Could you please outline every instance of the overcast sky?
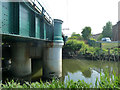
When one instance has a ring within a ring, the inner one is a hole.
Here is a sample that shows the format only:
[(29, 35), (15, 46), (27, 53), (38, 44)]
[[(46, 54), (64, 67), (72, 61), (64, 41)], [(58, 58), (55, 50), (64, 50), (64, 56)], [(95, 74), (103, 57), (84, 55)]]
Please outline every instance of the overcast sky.
[(86, 26), (90, 26), (92, 29), (92, 34), (94, 34), (101, 33), (102, 31), (103, 26), (107, 23), (105, 22), (111, 21), (113, 25), (117, 23), (118, 19), (118, 4), (119, 0), (39, 0), (48, 12), (52, 18), (59, 19), (63, 20), (64, 22), (62, 26), (64, 28), (68, 28), (71, 30), (67, 31), (67, 30), (63, 32), (68, 35), (72, 33), (72, 32), (81, 33), (82, 29)]

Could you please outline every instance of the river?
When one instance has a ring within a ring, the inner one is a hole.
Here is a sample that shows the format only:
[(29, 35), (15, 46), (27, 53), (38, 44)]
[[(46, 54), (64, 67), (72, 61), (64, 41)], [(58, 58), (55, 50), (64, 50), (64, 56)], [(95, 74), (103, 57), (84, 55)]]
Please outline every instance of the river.
[(64, 59), (62, 65), (63, 63), (63, 80), (65, 83), (67, 79), (68, 81), (68, 75), (69, 77), (69, 78), (73, 80), (73, 81), (82, 80), (83, 80), (88, 83), (92, 83), (94, 86), (97, 76), (99, 81), (100, 79), (100, 71), (102, 75), (103, 74), (106, 72), (106, 69), (109, 73), (110, 74), (112, 75), (112, 71), (118, 72), (118, 64), (119, 66), (118, 62), (108, 61), (100, 61), (102, 60), (96, 61), (91, 60), (79, 59), (81, 60), (75, 59)]
[[(120, 64), (117, 63), (119, 62), (111, 61), (104, 61), (100, 60), (96, 61), (94, 60), (78, 59), (63, 59), (62, 64), (62, 78), (61, 78), (63, 82), (67, 82), (65, 81), (68, 80), (68, 77), (74, 81), (80, 80), (84, 80), (87, 83), (92, 83), (94, 86), (97, 76), (99, 81), (100, 79), (100, 71), (103, 75), (106, 71), (107, 70), (111, 76), (112, 74), (113, 69), (116, 72), (118, 72), (118, 65), (120, 65)], [(42, 76), (42, 63), (41, 61), (41, 66), (38, 62), (39, 65), (35, 64), (37, 66), (39, 66), (40, 70), (38, 68), (38, 70), (34, 68), (32, 69), (37, 70), (37, 72), (31, 77), (30, 78), (32, 78), (32, 81), (37, 81), (35, 80), (39, 81), (41, 76)], [(10, 73), (8, 72), (7, 72), (3, 74), (3, 81), (7, 79), (7, 78), (11, 78), (11, 76), (9, 76), (8, 74)], [(25, 77), (23, 81), (27, 79), (29, 79), (27, 76), (27, 78)], [(37, 62), (37, 60), (35, 61), (34, 59), (33, 61)]]

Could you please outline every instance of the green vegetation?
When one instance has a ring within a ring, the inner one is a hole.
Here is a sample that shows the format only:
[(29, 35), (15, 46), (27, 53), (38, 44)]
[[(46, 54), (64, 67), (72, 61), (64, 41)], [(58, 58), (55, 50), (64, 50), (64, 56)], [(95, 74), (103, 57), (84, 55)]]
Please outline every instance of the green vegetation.
[(97, 41), (101, 41), (102, 38), (107, 37), (112, 38), (112, 22), (108, 21), (104, 27), (103, 26), (103, 30), (99, 37), (98, 36)]
[(103, 37), (102, 32), (97, 39), (97, 41), (101, 41), (101, 40)]
[(83, 38), (80, 34), (76, 34), (74, 31), (69, 39), (74, 39), (79, 40), (83, 40)]
[[(100, 80), (99, 82), (97, 78), (96, 80), (95, 87), (98, 88), (113, 88), (120, 89), (120, 80), (118, 76), (117, 77), (116, 72), (115, 74), (113, 70), (113, 75), (109, 75), (108, 71), (107, 73), (106, 71), (105, 75), (102, 75), (100, 72)], [(97, 83), (98, 81), (98, 85)]]
[(84, 40), (88, 40), (90, 38), (91, 34), (91, 27), (85, 27), (81, 33), (82, 33), (82, 38), (83, 36)]
[(107, 22), (105, 26), (104, 25), (102, 33), (103, 37), (107, 37), (112, 38), (112, 24), (109, 20), (109, 22)]
[(97, 42), (96, 43), (96, 39), (91, 38), (89, 39), (88, 40), (88, 45), (94, 47), (100, 47), (101, 45), (101, 43)]
[(63, 47), (66, 49), (72, 52), (77, 51), (79, 51), (82, 47), (86, 46), (85, 45), (84, 41), (81, 41), (73, 39), (74, 40), (69, 40), (67, 41), (65, 46)]
[(112, 48), (116, 47), (117, 48), (118, 47), (118, 43), (102, 43), (102, 47), (103, 49)]
[(100, 80), (99, 82), (97, 77), (95, 84), (96, 85), (92, 85), (91, 83), (89, 84), (87, 83), (83, 80), (74, 81), (70, 79), (70, 78), (69, 76), (67, 81), (66, 79), (66, 83), (64, 83), (58, 80), (53, 79), (51, 82), (47, 82), (47, 80), (44, 84), (40, 79), (40, 82), (31, 82), (33, 83), (25, 82), (24, 84), (20, 84), (20, 82), (14, 82), (14, 80), (11, 81), (6, 83), (7, 84), (0, 84), (0, 88), (113, 88), (120, 89), (120, 85), (119, 87), (120, 84), (118, 76), (117, 77), (116, 73), (112, 72), (115, 74), (113, 76), (106, 73), (105, 75), (100, 74)]
[[(83, 56), (83, 57), (94, 60), (110, 60), (114, 61), (118, 60), (119, 53), (118, 50), (119, 52), (117, 45), (118, 47), (118, 43), (104, 43), (96, 42), (96, 39), (92, 38), (90, 38), (91, 32), (91, 28), (89, 27), (85, 27), (81, 33), (82, 33), (82, 37), (80, 34), (76, 34), (74, 31), (71, 36), (72, 37), (69, 37), (68, 41), (67, 41), (65, 46), (63, 48), (63, 57), (67, 58), (71, 58), (75, 56), (75, 57), (77, 56), (78, 58)], [(105, 27), (104, 25), (104, 29), (102, 33), (98, 38), (99, 39), (101, 39), (103, 37), (109, 37), (105, 35), (105, 32), (109, 32), (106, 34), (112, 35), (110, 34), (112, 26), (111, 22), (107, 22), (106, 25)]]
[[(75, 57), (77, 58), (84, 57), (87, 59), (98, 60), (107, 60), (118, 61), (119, 52), (117, 51), (119, 51), (117, 47), (115, 46), (117, 46), (117, 42), (116, 44), (114, 43), (102, 43), (102, 45), (99, 43), (98, 43), (93, 39), (90, 40), (90, 39), (87, 41), (82, 41), (74, 39), (69, 39), (66, 43), (66, 44), (63, 48), (63, 55), (70, 58)], [(112, 48), (112, 47), (116, 47), (116, 48)], [(107, 48), (111, 48), (110, 50)], [(111, 45), (112, 44), (114, 45)], [(103, 48), (100, 48), (101, 47)]]

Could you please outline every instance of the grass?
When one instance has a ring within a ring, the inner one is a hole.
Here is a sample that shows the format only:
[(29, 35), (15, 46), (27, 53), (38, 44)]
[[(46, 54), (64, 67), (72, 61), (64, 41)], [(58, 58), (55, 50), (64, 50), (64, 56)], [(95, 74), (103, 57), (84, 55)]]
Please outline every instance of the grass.
[(105, 75), (101, 75), (101, 72), (100, 75), (100, 81), (97, 81), (97, 78), (96, 81), (96, 82), (100, 83), (97, 85), (96, 83), (95, 87), (98, 88), (115, 88), (120, 89), (120, 80), (118, 76), (117, 77), (116, 73), (113, 72), (113, 75), (109, 75), (108, 73), (105, 73)]
[(82, 80), (74, 81), (69, 78), (66, 82), (67, 83), (64, 83), (58, 80), (56, 80), (53, 78), (54, 79), (50, 82), (47, 82), (43, 83), (40, 79), (40, 82), (34, 82), (32, 83), (26, 82), (23, 84), (22, 85), (18, 82), (14, 82), (13, 80), (9, 82), (8, 82), (5, 84), (1, 84), (0, 87), (3, 88), (113, 88), (120, 89), (120, 84), (119, 80), (120, 81), (117, 75), (116, 75), (117, 74), (113, 72), (114, 74), (113, 76), (111, 76), (107, 73), (104, 75), (100, 74), (100, 81), (98, 81), (98, 78), (96, 79), (94, 87), (91, 83), (89, 84), (87, 83)]
[(118, 43), (102, 43), (102, 48), (104, 49), (116, 47), (118, 46)]

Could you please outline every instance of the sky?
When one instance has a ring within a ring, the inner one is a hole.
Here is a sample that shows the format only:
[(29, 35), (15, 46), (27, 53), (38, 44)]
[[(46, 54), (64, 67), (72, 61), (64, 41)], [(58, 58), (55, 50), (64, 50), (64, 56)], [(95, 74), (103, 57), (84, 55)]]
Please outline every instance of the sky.
[(92, 34), (94, 34), (101, 33), (103, 29), (102, 29), (104, 25), (105, 27), (106, 22), (111, 21), (114, 26), (118, 21), (118, 4), (119, 0), (39, 0), (40, 2), (45, 8), (52, 18), (57, 19), (61, 19), (63, 21), (62, 28), (69, 28), (69, 30), (63, 30), (63, 33), (68, 36), (72, 34), (72, 32), (75, 32), (81, 34), (82, 30), (85, 26), (90, 26), (92, 30)]

